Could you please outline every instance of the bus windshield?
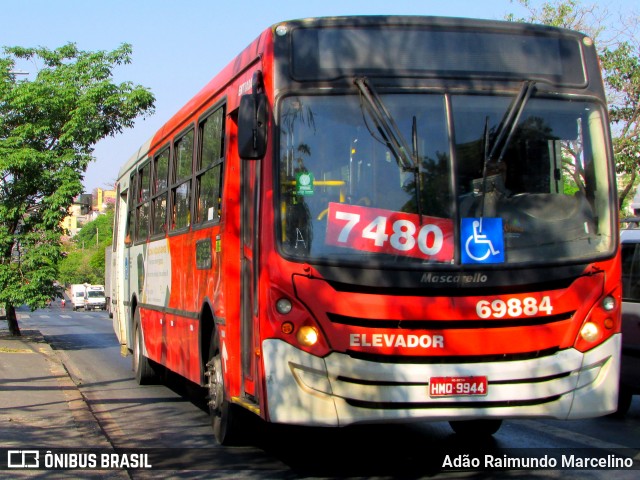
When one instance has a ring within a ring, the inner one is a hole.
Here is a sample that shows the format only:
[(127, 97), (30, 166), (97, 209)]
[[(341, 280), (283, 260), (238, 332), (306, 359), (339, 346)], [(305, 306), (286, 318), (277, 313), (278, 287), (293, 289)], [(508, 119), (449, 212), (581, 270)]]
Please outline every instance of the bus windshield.
[[(514, 106), (519, 95), (375, 94), (373, 101), (362, 88), (359, 95), (317, 95), (284, 97), (279, 106), (280, 150), (279, 157), (279, 237), (283, 254), (308, 261), (399, 263), (435, 263), (446, 264), (477, 263), (485, 255), (470, 251), (465, 243), (469, 232), (498, 254), (483, 263), (513, 264), (588, 261), (613, 251), (611, 188), (607, 167), (604, 116), (601, 106), (589, 101), (544, 98), (532, 96)], [(480, 231), (483, 225), (496, 225), (490, 238)], [(399, 141), (390, 138), (396, 131)]]

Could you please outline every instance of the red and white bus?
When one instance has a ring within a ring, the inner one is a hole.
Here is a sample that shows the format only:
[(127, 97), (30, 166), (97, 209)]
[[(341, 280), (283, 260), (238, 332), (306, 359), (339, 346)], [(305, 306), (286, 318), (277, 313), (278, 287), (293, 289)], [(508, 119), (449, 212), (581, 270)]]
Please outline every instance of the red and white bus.
[(621, 279), (615, 175), (604, 90), (593, 40), (577, 32), (527, 24), (452, 18), (356, 16), (285, 21), (266, 29), (137, 151), (120, 171), (111, 270), (113, 325), (124, 351), (132, 352), (136, 379), (143, 384), (162, 366), (207, 389), (215, 436), (223, 444), (241, 437), (243, 408), (269, 422), (314, 426), (339, 426), (372, 422), (449, 421), (456, 432), (495, 433), (504, 419), (528, 417), (571, 419), (599, 416), (615, 411), (619, 376)]

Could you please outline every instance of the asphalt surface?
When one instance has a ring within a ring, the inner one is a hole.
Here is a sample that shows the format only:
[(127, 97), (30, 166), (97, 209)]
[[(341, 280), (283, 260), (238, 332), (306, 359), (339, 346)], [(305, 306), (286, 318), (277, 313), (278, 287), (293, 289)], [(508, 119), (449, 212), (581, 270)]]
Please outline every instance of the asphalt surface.
[[(16, 450), (76, 449), (80, 446), (89, 446), (105, 453), (113, 452), (113, 448), (71, 377), (52, 349), (38, 330), (21, 330), (22, 335), (18, 337), (10, 336), (5, 319), (0, 322), (0, 478), (70, 478), (70, 470), (46, 471), (9, 468), (9, 464), (19, 464)], [(83, 470), (81, 476), (112, 479), (121, 478), (126, 479), (130, 478), (127, 472), (102, 470), (91, 471)]]

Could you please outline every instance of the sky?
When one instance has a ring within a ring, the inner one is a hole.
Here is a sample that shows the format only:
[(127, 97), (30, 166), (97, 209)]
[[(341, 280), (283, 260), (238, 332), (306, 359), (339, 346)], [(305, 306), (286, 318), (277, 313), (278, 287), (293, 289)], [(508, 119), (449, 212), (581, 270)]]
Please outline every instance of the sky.
[[(425, 15), (503, 19), (509, 12), (518, 17), (527, 17), (527, 11), (514, 0), (306, 0), (298, 1), (272, 0), (101, 0), (0, 0), (0, 46), (45, 47), (53, 49), (70, 42), (76, 43), (81, 50), (113, 50), (124, 42), (133, 46), (132, 63), (113, 69), (115, 82), (130, 81), (150, 89), (156, 98), (154, 115), (146, 119), (138, 119), (134, 127), (99, 142), (94, 151), (95, 161), (88, 166), (84, 181), (85, 191), (89, 193), (95, 188), (112, 188), (121, 165), (183, 105), (266, 28), (280, 21), (318, 16), (353, 15)], [(610, 12), (616, 14), (638, 12), (637, 0), (613, 0), (608, 3)], [(28, 72), (36, 67), (21, 64), (20, 69)], [(536, 5), (542, 1), (531, 0)]]

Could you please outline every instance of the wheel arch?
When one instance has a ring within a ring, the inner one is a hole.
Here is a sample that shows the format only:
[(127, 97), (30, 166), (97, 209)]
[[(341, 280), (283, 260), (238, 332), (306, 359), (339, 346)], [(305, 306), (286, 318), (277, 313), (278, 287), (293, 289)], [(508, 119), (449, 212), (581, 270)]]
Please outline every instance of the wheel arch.
[(127, 335), (128, 343), (127, 347), (130, 352), (133, 352), (133, 343), (134, 323), (135, 313), (138, 304), (137, 295), (133, 294), (129, 305), (129, 309), (127, 321)]
[(200, 368), (200, 381), (201, 385), (205, 385), (206, 381), (205, 376), (206, 364), (211, 357), (212, 352), (210, 352), (212, 336), (215, 330), (215, 322), (212, 305), (208, 297), (205, 298), (201, 307), (199, 322), (200, 327), (199, 332), (199, 347), (200, 356), (199, 360)]

